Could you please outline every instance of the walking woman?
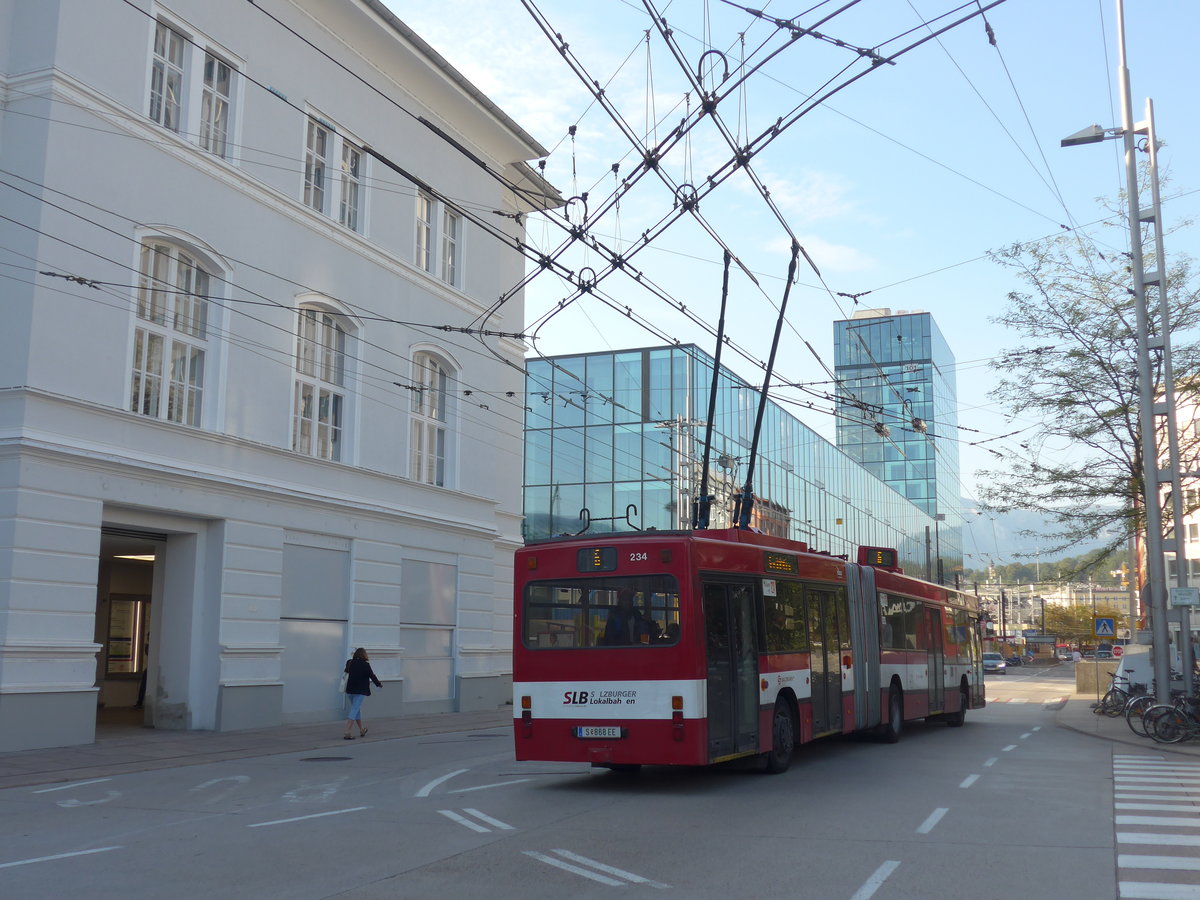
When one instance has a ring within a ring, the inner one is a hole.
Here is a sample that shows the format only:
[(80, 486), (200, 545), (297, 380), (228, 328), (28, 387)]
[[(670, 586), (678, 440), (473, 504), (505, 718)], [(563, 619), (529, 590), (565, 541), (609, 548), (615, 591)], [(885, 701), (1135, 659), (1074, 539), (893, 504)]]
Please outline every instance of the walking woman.
[(361, 709), (364, 698), (371, 693), (370, 686), (372, 682), (381, 690), (383, 686), (374, 673), (369, 663), (367, 652), (361, 647), (355, 650), (351, 659), (347, 660), (344, 671), (348, 675), (345, 692), (350, 697), (351, 703), (346, 722), (345, 740), (353, 740), (352, 726), (357, 725), (360, 736), (365, 736), (368, 730), (362, 724)]

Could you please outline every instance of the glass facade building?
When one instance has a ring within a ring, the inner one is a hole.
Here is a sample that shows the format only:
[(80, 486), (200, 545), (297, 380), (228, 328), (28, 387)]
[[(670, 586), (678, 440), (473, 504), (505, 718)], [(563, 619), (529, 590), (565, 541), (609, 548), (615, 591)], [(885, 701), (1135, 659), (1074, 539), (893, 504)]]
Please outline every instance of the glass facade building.
[[(527, 360), (524, 501), (526, 539), (573, 533), (691, 528), (692, 500), (699, 494), (707, 415), (714, 359), (694, 344)], [(814, 549), (855, 558), (861, 545), (896, 547), (906, 570), (919, 576), (928, 574), (934, 518), (772, 401), (765, 410), (754, 477), (754, 528), (807, 543)], [(714, 496), (709, 527), (720, 528), (732, 525), (733, 496), (743, 490), (760, 391), (722, 366), (720, 371), (709, 467), (709, 493)]]
[(863, 467), (920, 507), (934, 519), (935, 558), (941, 560), (945, 581), (954, 582), (953, 573), (961, 569), (963, 520), (961, 515), (955, 358), (929, 312), (876, 309), (857, 311), (851, 319), (835, 321), (835, 374), (838, 380), (836, 445)]

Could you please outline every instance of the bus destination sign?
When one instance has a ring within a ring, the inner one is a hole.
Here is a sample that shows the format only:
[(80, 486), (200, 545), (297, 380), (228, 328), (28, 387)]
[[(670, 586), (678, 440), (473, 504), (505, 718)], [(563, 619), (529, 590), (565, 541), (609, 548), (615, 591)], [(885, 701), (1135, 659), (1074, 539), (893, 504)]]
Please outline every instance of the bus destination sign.
[(898, 564), (898, 556), (896, 550), (891, 548), (871, 547), (859, 547), (859, 565), (865, 565), (884, 568), (896, 568)]
[(617, 567), (617, 551), (615, 547), (590, 547), (577, 550), (577, 572), (602, 572), (615, 571)]
[(769, 572), (793, 574), (798, 574), (798, 561), (796, 557), (790, 555), (771, 552), (764, 553), (764, 569)]

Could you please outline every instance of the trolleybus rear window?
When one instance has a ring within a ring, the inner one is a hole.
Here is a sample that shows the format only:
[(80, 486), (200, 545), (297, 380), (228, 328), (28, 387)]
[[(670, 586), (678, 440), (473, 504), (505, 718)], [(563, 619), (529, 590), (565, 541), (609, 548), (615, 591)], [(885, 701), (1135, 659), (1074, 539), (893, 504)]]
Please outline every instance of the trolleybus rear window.
[(575, 579), (534, 582), (526, 585), (523, 601), (523, 639), (525, 646), (537, 649), (554, 649), (626, 646), (662, 647), (677, 644), (680, 632), (679, 590), (676, 578), (665, 575)]

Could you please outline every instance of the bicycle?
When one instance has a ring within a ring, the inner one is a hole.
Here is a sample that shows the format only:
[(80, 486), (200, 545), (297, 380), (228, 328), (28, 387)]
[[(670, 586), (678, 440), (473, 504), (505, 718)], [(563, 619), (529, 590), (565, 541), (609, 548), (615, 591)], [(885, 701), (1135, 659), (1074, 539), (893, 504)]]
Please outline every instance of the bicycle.
[[(1175, 743), (1200, 735), (1200, 721), (1197, 717), (1195, 708), (1200, 702), (1197, 698), (1181, 698), (1175, 705), (1152, 707), (1145, 715), (1148, 731), (1153, 739), (1162, 743)], [(1151, 714), (1157, 710), (1161, 711), (1151, 721)]]
[(1131, 697), (1144, 694), (1146, 690), (1146, 685), (1131, 682), (1129, 678), (1113, 671), (1108, 673), (1111, 683), (1109, 688), (1098, 703), (1093, 705), (1093, 712), (1098, 715), (1106, 715), (1114, 718), (1123, 714), (1127, 704)]

